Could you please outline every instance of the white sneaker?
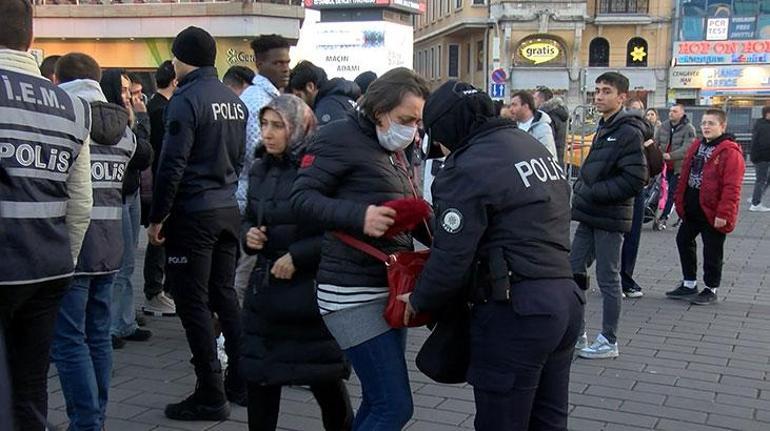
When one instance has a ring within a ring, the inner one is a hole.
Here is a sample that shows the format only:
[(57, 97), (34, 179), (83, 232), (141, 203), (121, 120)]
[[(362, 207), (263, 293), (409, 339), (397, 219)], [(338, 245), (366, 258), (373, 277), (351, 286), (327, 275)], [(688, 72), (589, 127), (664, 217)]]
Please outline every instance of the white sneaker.
[(619, 352), (617, 343), (612, 344), (601, 334), (599, 334), (595, 342), (591, 346), (584, 348), (577, 353), (579, 357), (587, 359), (601, 359), (619, 357)]
[(586, 348), (588, 345), (588, 341), (587, 334), (585, 331), (583, 334), (578, 337), (575, 348), (576, 350), (580, 350)]
[(217, 344), (217, 355), (219, 360), (221, 364), (221, 367), (223, 371), (227, 369), (228, 363), (228, 357), (225, 350), (225, 338), (221, 333), (216, 340)]
[(176, 311), (174, 301), (162, 292), (149, 300), (146, 301), (142, 309), (145, 314), (159, 317), (164, 316), (176, 316)]
[(749, 209), (749, 211), (754, 212), (770, 212), (770, 208), (766, 207), (761, 203), (757, 205), (751, 205)]

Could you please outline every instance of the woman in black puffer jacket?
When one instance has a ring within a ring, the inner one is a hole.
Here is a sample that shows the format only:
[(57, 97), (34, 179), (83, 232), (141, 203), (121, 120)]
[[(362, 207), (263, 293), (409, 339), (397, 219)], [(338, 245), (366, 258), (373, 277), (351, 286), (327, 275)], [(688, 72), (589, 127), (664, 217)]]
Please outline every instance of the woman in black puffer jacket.
[(282, 95), (269, 103), (259, 114), (262, 133), (262, 157), (255, 161), (249, 174), (248, 202), (244, 224), (244, 251), (258, 254), (257, 265), (252, 273), (244, 301), (243, 318), (243, 333), (240, 364), (242, 374), (248, 382), (248, 418), (250, 430), (276, 430), (282, 385), (309, 385), (322, 410), (325, 429), (329, 431), (349, 430), (352, 422), (352, 411), (344, 381), (351, 374), (342, 352), (324, 325), (316, 304), (314, 280), (320, 258), (321, 230), (316, 224), (303, 221), (294, 216), (289, 200), (300, 157), (308, 134), (314, 130), (316, 121), (310, 108), (296, 96)]
[(326, 230), (317, 280), (318, 303), (328, 328), (345, 352), (362, 384), (362, 401), (354, 423), (354, 430), (373, 431), (401, 430), (412, 416), (413, 406), (404, 354), (405, 331), (390, 328), (383, 316), (389, 289), (386, 269), (382, 262), (342, 242), (334, 236), (334, 231), (342, 231), (370, 244), (387, 254), (413, 249), (412, 233), (406, 232), (387, 239), (384, 234), (394, 222), (395, 210), (382, 205), (388, 201), (411, 197), (413, 193), (403, 150), (414, 141), (428, 90), (424, 80), (408, 69), (396, 68), (386, 73), (371, 84), (358, 109), (343, 119), (329, 123), (320, 129), (303, 160), (292, 194), (292, 202), (297, 212)]

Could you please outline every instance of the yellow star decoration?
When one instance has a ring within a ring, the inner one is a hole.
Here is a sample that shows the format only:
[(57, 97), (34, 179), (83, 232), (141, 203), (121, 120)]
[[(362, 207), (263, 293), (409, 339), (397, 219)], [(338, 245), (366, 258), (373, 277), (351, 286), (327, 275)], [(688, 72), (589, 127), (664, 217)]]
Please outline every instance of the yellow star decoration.
[(644, 61), (644, 57), (648, 55), (645, 51), (644, 47), (640, 46), (636, 46), (631, 53), (633, 63), (634, 62), (640, 62)]

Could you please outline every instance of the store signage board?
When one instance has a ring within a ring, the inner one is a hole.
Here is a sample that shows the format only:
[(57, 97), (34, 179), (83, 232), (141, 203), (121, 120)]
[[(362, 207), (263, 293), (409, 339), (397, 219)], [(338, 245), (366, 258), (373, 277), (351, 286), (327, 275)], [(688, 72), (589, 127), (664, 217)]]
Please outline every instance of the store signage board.
[(706, 40), (710, 41), (723, 40), (728, 40), (729, 24), (729, 18), (707, 18)]
[(770, 90), (770, 66), (688, 66), (686, 67), (675, 67), (671, 69), (669, 84), (670, 88), (692, 88), (706, 90)]
[(409, 12), (418, 13), (426, 12), (426, 2), (419, 0), (304, 0), (305, 7), (312, 9), (336, 9), (359, 8), (393, 8)]
[(522, 57), (530, 61), (535, 65), (549, 62), (555, 59), (559, 56), (561, 51), (558, 44), (549, 40), (545, 40), (541, 41), (535, 41), (531, 43), (522, 44), (519, 49)]
[(752, 40), (732, 41), (711, 41), (675, 42), (674, 47), (674, 59), (676, 65), (715, 64), (770, 64), (770, 40)]

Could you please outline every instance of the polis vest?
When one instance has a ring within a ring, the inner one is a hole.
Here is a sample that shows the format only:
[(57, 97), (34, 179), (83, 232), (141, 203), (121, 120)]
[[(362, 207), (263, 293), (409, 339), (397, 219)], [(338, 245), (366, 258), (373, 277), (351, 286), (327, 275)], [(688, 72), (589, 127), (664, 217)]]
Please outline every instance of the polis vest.
[(115, 272), (120, 269), (123, 251), (122, 214), (122, 185), (127, 166), (136, 148), (136, 138), (130, 128), (126, 127), (125, 133), (116, 145), (104, 145), (92, 139), (90, 144), (91, 162), (91, 173), (93, 196), (93, 207), (91, 213), (91, 221), (85, 236), (75, 271), (75, 275), (97, 275)]
[(69, 234), (65, 220), (68, 198), (67, 181), (72, 166), (89, 134), (91, 115), (90, 106), (84, 100), (69, 95), (43, 77), (0, 69), (0, 266), (0, 285), (27, 284), (41, 282), (70, 276), (73, 272), (73, 258), (71, 253)]

